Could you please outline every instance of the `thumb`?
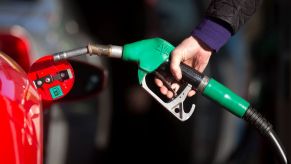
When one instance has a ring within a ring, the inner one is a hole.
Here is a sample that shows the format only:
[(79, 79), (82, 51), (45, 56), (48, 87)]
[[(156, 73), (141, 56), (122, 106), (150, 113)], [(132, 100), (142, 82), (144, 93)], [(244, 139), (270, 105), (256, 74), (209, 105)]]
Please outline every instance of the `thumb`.
[(183, 58), (181, 54), (174, 50), (172, 53), (171, 58), (170, 69), (173, 75), (176, 79), (176, 80), (180, 80), (182, 77), (182, 75), (180, 67), (180, 63), (181, 63)]

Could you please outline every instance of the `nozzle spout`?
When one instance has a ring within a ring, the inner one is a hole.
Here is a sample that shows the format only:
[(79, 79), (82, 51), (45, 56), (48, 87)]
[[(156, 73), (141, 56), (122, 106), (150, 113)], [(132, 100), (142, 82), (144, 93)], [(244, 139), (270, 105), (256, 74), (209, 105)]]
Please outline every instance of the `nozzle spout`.
[(69, 58), (84, 55), (88, 54), (93, 55), (103, 56), (108, 57), (117, 58), (121, 58), (123, 49), (121, 46), (107, 45), (89, 44), (88, 46), (81, 48), (61, 52), (53, 54), (53, 59), (55, 62), (68, 59)]
[(72, 50), (66, 51), (61, 52), (53, 54), (53, 59), (55, 62), (67, 59), (73, 57), (83, 55), (90, 53), (89, 52), (87, 47), (83, 48), (80, 48)]

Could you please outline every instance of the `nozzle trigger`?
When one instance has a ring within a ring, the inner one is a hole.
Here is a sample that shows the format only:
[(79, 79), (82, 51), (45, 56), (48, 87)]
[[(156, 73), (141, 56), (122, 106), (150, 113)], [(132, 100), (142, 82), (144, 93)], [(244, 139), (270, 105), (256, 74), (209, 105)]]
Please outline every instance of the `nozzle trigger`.
[(147, 74), (143, 79), (141, 85), (147, 92), (151, 95), (164, 107), (177, 118), (181, 121), (185, 121), (189, 119), (189, 118), (193, 113), (195, 109), (195, 104), (192, 104), (191, 109), (190, 108), (189, 112), (185, 112), (184, 106), (184, 102), (187, 97), (188, 92), (192, 89), (192, 85), (188, 84), (187, 85), (181, 93), (176, 96), (171, 100), (168, 102), (163, 101), (160, 97), (151, 90), (148, 86), (146, 80)]

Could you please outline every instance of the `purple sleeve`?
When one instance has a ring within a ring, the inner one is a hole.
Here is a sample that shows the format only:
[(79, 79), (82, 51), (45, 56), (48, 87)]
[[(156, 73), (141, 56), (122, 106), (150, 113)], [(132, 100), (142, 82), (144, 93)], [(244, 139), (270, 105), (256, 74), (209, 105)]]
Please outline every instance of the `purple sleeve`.
[(221, 25), (220, 25), (217, 23), (208, 19), (205, 19), (193, 30), (192, 35), (194, 37), (201, 41), (214, 51), (217, 52), (228, 40), (231, 36), (231, 32)]

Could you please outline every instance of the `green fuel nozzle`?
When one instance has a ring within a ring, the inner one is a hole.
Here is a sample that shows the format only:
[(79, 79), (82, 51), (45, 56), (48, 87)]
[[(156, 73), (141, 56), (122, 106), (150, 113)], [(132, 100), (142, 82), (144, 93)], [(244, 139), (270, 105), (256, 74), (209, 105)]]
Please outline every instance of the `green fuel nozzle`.
[[(235, 115), (241, 118), (243, 117), (250, 105), (249, 103), (218, 82), (214, 79), (210, 79), (206, 76), (191, 68), (184, 64), (181, 64), (181, 68), (183, 76), (183, 81), (188, 83), (192, 85), (193, 89), (197, 90), (205, 96), (221, 105)], [(168, 63), (171, 52), (175, 47), (163, 39), (158, 38), (154, 38), (140, 41), (125, 45), (123, 48), (123, 52), (122, 59), (129, 61), (134, 61), (139, 63), (138, 77), (141, 85), (143, 79), (146, 74), (151, 73), (157, 70), (164, 63)], [(168, 65), (164, 65), (164, 67), (169, 67)]]
[(146, 74), (151, 73), (158, 69), (158, 67), (164, 63), (164, 62), (168, 61), (171, 53), (174, 48), (170, 43), (160, 38), (154, 38), (152, 39), (142, 40), (140, 41), (124, 45), (123, 50), (122, 59), (126, 61), (132, 61), (137, 62), (139, 66), (138, 73), (138, 78), (140, 85)]

